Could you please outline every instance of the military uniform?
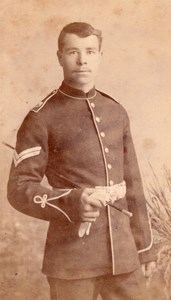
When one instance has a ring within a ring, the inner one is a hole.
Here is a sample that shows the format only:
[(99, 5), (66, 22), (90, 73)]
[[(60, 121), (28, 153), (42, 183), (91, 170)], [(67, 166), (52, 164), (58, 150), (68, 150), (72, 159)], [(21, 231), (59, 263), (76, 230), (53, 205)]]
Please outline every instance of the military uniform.
[[(29, 112), (19, 130), (8, 186), (8, 198), (10, 202), (17, 210), (34, 217), (49, 221), (49, 227), (44, 256), (43, 271), (47, 276), (62, 279), (76, 279), (89, 278), (111, 274), (116, 275), (131, 272), (139, 267), (139, 261), (146, 262), (151, 260), (149, 250), (152, 244), (151, 232), (139, 170), (130, 132), (129, 121), (126, 111), (120, 104), (105, 94), (98, 91), (94, 88), (87, 93), (70, 87), (63, 82), (59, 89), (44, 99), (42, 103)], [(80, 238), (78, 234), (80, 223), (78, 200), (84, 188), (99, 186), (112, 186), (126, 181), (126, 197), (115, 201), (117, 207), (128, 210), (133, 213), (132, 219), (113, 207), (105, 206), (100, 209), (100, 216), (91, 226), (90, 234)], [(42, 186), (41, 181), (45, 174), (52, 189)]]

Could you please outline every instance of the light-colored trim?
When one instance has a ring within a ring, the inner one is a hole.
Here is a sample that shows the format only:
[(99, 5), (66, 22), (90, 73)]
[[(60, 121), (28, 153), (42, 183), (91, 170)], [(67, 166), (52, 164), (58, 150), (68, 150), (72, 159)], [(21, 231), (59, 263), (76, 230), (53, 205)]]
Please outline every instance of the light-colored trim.
[[(82, 100), (87, 100), (87, 98), (75, 97), (65, 93), (59, 89), (59, 92), (65, 96), (66, 96), (73, 99)], [(93, 99), (97, 94), (96, 90), (95, 93), (92, 97), (88, 98), (89, 99)]]
[(151, 249), (151, 248), (153, 244), (153, 236), (151, 223), (149, 215), (149, 212), (148, 215), (148, 220), (150, 231), (151, 237), (151, 241), (148, 247), (144, 248), (140, 250), (138, 250), (138, 253), (142, 253), (150, 249)]
[(113, 236), (111, 222), (111, 216), (110, 209), (111, 209), (109, 205), (107, 206), (108, 218), (109, 227), (110, 241), (111, 247), (112, 263), (112, 274), (115, 275), (115, 262), (114, 253), (113, 240)]
[(42, 208), (45, 208), (46, 206), (47, 205), (52, 207), (56, 209), (60, 212), (67, 218), (70, 223), (74, 223), (66, 213), (66, 212), (62, 210), (62, 209), (57, 206), (52, 204), (53, 203), (49, 203), (49, 201), (60, 199), (60, 198), (65, 196), (69, 194), (72, 190), (68, 190), (68, 191), (63, 193), (59, 196), (54, 197), (50, 198), (48, 198), (47, 194), (45, 194), (42, 196), (38, 195), (34, 196), (33, 201), (36, 204), (40, 204)]
[[(96, 121), (95, 117), (94, 112), (89, 101), (90, 97), (89, 100), (87, 97), (87, 102), (90, 110), (92, 114), (92, 116), (97, 133), (101, 147), (103, 159), (104, 161), (105, 170), (106, 174), (106, 185), (109, 186), (109, 177), (107, 163), (106, 159), (105, 152), (103, 144), (101, 137)], [(108, 218), (109, 229), (110, 239), (111, 248), (112, 262), (112, 273), (114, 276), (115, 272), (115, 262), (114, 255), (113, 238), (111, 222), (110, 206), (109, 205), (107, 206)]]
[(34, 107), (31, 111), (36, 112), (34, 113), (38, 113), (44, 106), (51, 97), (56, 94), (58, 90), (53, 90), (49, 95)]
[(99, 140), (102, 152), (102, 154), (104, 162), (106, 175), (106, 180), (108, 186), (109, 177), (108, 179), (108, 176), (107, 162), (106, 160), (104, 148), (100, 133), (97, 125), (94, 113), (88, 98), (87, 101), (90, 111), (91, 111), (94, 124)]
[(36, 146), (36, 147), (29, 148), (25, 150), (24, 150), (18, 154), (17, 154), (16, 150), (15, 153), (16, 157), (15, 155), (16, 159), (17, 159), (30, 152), (35, 151), (41, 150), (41, 147), (40, 146)]
[(33, 147), (25, 150), (19, 153), (19, 155), (15, 150), (14, 153), (14, 163), (15, 167), (22, 161), (28, 158), (39, 155), (41, 150), (41, 147), (39, 146), (35, 147)]

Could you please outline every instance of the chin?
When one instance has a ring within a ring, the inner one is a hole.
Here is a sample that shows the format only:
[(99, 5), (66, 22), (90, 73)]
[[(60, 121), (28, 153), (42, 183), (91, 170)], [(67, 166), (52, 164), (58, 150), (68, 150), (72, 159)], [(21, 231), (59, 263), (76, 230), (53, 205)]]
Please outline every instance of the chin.
[(69, 85), (70, 84), (78, 88), (80, 88), (80, 89), (86, 85), (92, 85), (92, 82), (94, 82), (94, 79), (85, 77), (78, 78), (78, 77), (76, 78), (71, 78), (66, 81), (66, 83), (67, 81)]
[(92, 82), (92, 78), (85, 76), (81, 76), (83, 77), (75, 78), (77, 79), (73, 80), (79, 84), (90, 84), (88, 83)]

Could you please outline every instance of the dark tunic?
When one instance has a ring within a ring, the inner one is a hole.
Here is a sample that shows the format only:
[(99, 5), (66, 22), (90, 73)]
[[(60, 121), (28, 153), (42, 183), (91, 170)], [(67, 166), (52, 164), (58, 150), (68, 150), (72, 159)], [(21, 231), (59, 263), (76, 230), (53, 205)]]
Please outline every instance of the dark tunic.
[[(43, 272), (49, 276), (66, 279), (88, 278), (108, 274), (119, 274), (134, 271), (139, 265), (139, 257), (141, 262), (146, 262), (151, 259), (149, 251), (152, 243), (151, 238), (151, 232), (137, 160), (130, 132), (129, 121), (126, 111), (120, 104), (105, 94), (93, 89), (87, 94), (79, 90), (74, 89), (62, 83), (58, 91), (54, 91), (27, 115), (18, 132), (15, 152), (8, 185), (8, 198), (10, 202), (17, 210), (34, 217), (49, 221), (49, 227), (44, 255)], [(116, 209), (108, 206), (100, 209), (100, 215), (96, 222), (92, 224), (90, 234), (80, 238), (78, 232), (81, 220), (79, 214), (79, 199), (84, 187), (107, 186), (112, 186), (121, 182), (125, 180), (127, 189), (126, 196), (115, 202), (118, 207), (130, 210), (134, 214), (131, 219)], [(44, 175), (47, 177), (52, 190), (40, 184)]]

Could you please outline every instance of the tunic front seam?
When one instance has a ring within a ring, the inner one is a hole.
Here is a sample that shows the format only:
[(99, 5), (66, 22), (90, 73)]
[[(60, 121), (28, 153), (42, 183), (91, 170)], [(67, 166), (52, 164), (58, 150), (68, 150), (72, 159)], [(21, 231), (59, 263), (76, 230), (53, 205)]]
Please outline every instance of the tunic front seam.
[[(106, 175), (106, 185), (109, 186), (109, 176), (107, 167), (107, 163), (105, 155), (104, 147), (103, 144), (98, 127), (95, 120), (95, 116), (90, 104), (88, 97), (87, 100), (88, 106), (91, 112), (93, 120), (94, 125), (96, 129), (96, 130), (99, 140), (102, 152), (102, 154), (104, 162), (105, 169)], [(112, 270), (113, 276), (115, 273), (115, 269), (114, 256), (113, 241), (112, 230), (111, 223), (110, 208), (111, 207), (107, 206), (108, 220), (109, 227), (110, 241), (111, 246), (112, 262)]]

